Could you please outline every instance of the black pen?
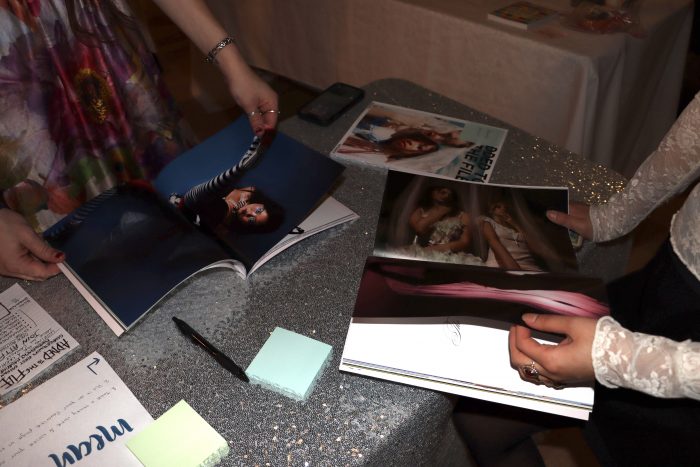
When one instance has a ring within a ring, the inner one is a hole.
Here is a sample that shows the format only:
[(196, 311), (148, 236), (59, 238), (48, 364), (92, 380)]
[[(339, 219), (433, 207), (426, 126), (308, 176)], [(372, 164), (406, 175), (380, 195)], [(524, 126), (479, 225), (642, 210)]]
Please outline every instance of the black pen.
[(201, 347), (205, 350), (222, 366), (244, 382), (249, 382), (249, 379), (241, 367), (240, 367), (228, 357), (217, 349), (186, 323), (177, 317), (172, 318), (182, 333), (189, 337), (193, 342)]

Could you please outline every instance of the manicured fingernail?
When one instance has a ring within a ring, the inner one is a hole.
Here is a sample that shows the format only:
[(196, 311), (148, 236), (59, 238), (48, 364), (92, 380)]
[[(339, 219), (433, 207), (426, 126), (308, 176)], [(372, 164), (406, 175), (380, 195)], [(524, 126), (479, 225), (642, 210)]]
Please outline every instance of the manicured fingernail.
[(56, 260), (61, 260), (65, 259), (65, 253), (61, 252), (56, 252), (54, 256)]
[(536, 320), (537, 316), (536, 314), (530, 313), (526, 313), (522, 315), (522, 320), (527, 323), (530, 323)]

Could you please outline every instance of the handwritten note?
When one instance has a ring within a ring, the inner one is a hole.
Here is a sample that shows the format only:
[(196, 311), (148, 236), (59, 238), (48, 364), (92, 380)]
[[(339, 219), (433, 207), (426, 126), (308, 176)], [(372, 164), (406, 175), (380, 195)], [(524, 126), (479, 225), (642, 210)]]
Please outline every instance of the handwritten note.
[(33, 379), (53, 363), (80, 345), (60, 325), (17, 284), (0, 294), (0, 397), (19, 388)]
[(25, 467), (101, 466), (142, 466), (138, 460), (124, 444), (129, 438), (154, 420), (109, 365), (98, 353), (94, 353), (82, 361), (39, 386), (9, 405), (0, 410), (0, 467)]

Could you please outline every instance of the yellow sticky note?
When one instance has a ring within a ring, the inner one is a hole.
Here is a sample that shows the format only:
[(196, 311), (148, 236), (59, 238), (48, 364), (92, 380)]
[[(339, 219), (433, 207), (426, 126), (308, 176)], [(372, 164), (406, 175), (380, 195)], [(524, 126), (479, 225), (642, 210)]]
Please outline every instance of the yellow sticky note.
[(127, 441), (127, 446), (145, 467), (195, 467), (199, 466), (208, 467), (216, 465), (219, 461), (229, 453), (229, 446), (225, 439), (215, 430), (193, 409), (182, 399), (151, 424)]

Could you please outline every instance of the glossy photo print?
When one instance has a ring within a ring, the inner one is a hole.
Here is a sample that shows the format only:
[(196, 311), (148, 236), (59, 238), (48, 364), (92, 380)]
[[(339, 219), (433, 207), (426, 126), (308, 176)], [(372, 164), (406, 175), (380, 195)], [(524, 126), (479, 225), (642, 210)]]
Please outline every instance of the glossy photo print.
[(531, 188), (470, 183), (409, 173), (389, 171), (378, 223), (374, 252), (379, 256), (537, 272), (564, 272), (577, 270), (576, 259), (567, 229), (549, 222), (544, 213), (549, 209), (567, 211), (568, 195), (566, 188)]
[(545, 313), (594, 318), (609, 314), (604, 285), (601, 280), (573, 274), (541, 273), (508, 271), (492, 268), (410, 261), (389, 258), (371, 257), (366, 262), (352, 318), (413, 318), (454, 316), (469, 317), (510, 324), (522, 324), (521, 315), (526, 312)]
[(372, 102), (353, 125), (336, 147), (333, 154), (342, 159), (395, 169), (438, 174), (449, 178), (482, 182), (488, 182), (507, 134), (507, 130), (488, 125), (377, 102)]

